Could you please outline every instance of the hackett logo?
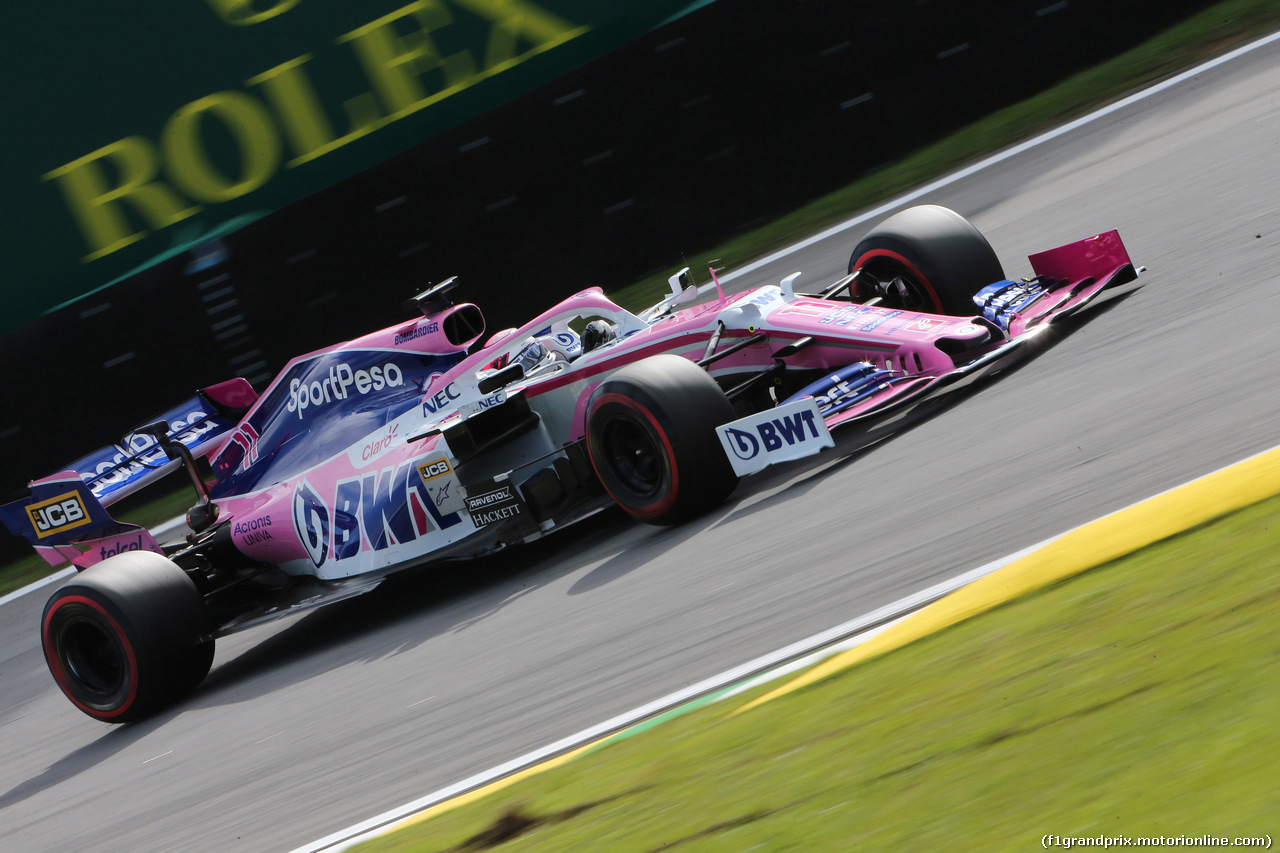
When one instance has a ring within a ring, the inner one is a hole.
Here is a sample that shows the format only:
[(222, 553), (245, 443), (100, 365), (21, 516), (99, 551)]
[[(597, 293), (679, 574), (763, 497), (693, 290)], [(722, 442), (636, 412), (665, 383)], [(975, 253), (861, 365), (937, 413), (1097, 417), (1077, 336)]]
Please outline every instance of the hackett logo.
[(43, 539), (87, 524), (91, 521), (87, 508), (79, 495), (74, 491), (25, 507), (37, 537)]

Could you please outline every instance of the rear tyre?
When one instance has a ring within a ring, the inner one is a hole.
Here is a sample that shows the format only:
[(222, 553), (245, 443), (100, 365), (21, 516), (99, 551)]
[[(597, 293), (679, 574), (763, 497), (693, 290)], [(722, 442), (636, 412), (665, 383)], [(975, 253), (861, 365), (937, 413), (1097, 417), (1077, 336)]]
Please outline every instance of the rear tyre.
[(206, 637), (210, 626), (203, 600), (191, 579), (180, 568), (162, 555), (138, 550), (113, 557), (87, 569), (55, 593), (46, 605), (42, 622), (42, 645), (49, 669), (60, 689), (81, 711), (101, 721), (115, 723), (135, 722), (161, 710), (193, 690), (206, 676), (213, 660), (214, 642)]
[[(901, 284), (888, 288), (883, 304), (906, 310), (967, 316), (977, 313), (972, 297), (987, 285), (1005, 279), (1000, 262), (985, 237), (963, 216), (947, 208), (935, 205), (919, 205), (899, 212), (878, 225), (858, 243), (850, 259), (848, 273), (861, 268), (878, 282), (889, 283), (898, 278)], [(876, 295), (864, 284), (859, 284), (858, 296), (860, 300)]]
[(703, 369), (678, 355), (656, 355), (622, 369), (601, 384), (592, 397), (587, 412), (587, 446), (593, 468), (607, 492), (627, 513), (640, 520), (657, 525), (672, 525), (688, 520), (723, 503), (738, 481), (716, 435), (716, 426), (736, 419), (733, 407), (717, 384)]

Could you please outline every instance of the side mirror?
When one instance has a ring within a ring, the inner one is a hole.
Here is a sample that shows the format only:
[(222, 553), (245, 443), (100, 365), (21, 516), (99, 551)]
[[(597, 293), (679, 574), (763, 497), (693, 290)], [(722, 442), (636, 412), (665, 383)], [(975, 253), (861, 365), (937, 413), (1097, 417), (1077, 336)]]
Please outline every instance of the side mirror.
[(513, 382), (517, 381), (523, 378), (525, 374), (523, 364), (514, 363), (480, 380), (478, 384), (478, 390), (483, 394), (488, 394), (498, 390)]
[(672, 297), (681, 295), (684, 290), (692, 284), (689, 273), (691, 268), (686, 267), (668, 279)]

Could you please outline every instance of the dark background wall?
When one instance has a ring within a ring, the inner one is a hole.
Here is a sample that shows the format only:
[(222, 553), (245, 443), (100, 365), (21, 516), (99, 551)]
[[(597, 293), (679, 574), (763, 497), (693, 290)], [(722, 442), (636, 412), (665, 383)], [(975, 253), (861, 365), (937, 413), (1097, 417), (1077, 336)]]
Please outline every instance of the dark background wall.
[(195, 251), (183, 254), (0, 338), (0, 364), (12, 388), (0, 418), (0, 498), (16, 497), (25, 482), (101, 445), (203, 385), (241, 374), (262, 388), (290, 356), (402, 320), (399, 302), (432, 282), (458, 273), (465, 297), (484, 307), (491, 330), (511, 325), (583, 286), (620, 286), (652, 271), (677, 269), (681, 257), (770, 219), (1127, 48), (1209, 4), (1206, 0), (1069, 0), (771, 0), (720, 0), (554, 81)]

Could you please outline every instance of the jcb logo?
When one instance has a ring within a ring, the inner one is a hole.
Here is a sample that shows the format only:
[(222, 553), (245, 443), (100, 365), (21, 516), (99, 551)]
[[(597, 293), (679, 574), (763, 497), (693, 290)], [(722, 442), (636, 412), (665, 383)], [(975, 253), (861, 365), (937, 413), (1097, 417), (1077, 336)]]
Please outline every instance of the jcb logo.
[(83, 501), (76, 492), (71, 492), (28, 506), (26, 509), (37, 536), (43, 539), (90, 523), (89, 513)]
[(450, 473), (451, 469), (448, 460), (442, 459), (422, 465), (419, 465), (418, 469), (423, 480), (427, 481), (439, 476)]

